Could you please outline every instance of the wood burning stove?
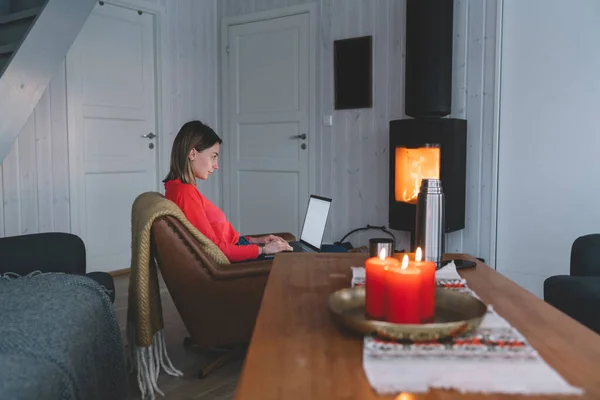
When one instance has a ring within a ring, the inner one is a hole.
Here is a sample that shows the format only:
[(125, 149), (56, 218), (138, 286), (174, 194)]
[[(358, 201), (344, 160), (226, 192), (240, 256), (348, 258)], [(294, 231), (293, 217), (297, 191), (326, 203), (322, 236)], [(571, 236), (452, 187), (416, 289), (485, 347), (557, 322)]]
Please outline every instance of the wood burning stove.
[(462, 119), (443, 118), (451, 114), (452, 98), (453, 32), (454, 0), (441, 0), (434, 2), (419, 0), (406, 0), (406, 24), (405, 113), (412, 118), (390, 121), (389, 227), (393, 229), (411, 232), (411, 249), (414, 243), (416, 204), (422, 178), (440, 179), (445, 197), (445, 233), (465, 229), (466, 151), (467, 121)]
[(441, 179), (446, 199), (445, 222), (445, 232), (451, 232), (464, 229), (465, 223), (466, 159), (466, 120), (446, 118), (416, 118), (390, 121), (390, 164), (389, 197), (389, 228), (415, 233), (416, 203), (422, 178), (430, 178)]

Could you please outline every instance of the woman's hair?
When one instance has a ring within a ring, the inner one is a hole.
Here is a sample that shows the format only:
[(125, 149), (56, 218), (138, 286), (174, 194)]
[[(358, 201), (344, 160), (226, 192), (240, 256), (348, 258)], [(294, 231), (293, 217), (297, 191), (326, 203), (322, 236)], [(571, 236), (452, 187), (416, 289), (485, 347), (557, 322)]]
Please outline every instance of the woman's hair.
[(195, 177), (188, 157), (191, 150), (195, 149), (200, 152), (211, 147), (217, 143), (222, 144), (222, 139), (210, 127), (197, 120), (186, 122), (183, 126), (182, 126), (175, 138), (172, 147), (170, 162), (170, 170), (163, 182), (175, 179), (179, 179), (184, 183), (195, 184)]

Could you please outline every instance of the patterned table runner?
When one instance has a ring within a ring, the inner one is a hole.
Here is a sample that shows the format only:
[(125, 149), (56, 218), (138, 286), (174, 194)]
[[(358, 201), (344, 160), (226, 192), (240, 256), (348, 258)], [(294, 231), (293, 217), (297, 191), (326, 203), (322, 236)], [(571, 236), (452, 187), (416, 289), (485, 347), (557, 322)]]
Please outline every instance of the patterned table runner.
[[(494, 311), (493, 306), (488, 306), (488, 311), (477, 331), (469, 335), (441, 342), (402, 343), (366, 336), (363, 345), (363, 367), (371, 387), (379, 394), (394, 394), (402, 392), (422, 393), (427, 392), (429, 388), (452, 389), (463, 392), (522, 394), (583, 394), (582, 390), (570, 385), (554, 370), (545, 362), (520, 333)], [(469, 293), (477, 297), (469, 288), (457, 272), (456, 267), (453, 262), (435, 272), (438, 286)], [(352, 286), (363, 285), (365, 272), (363, 267), (352, 267), (353, 275)]]

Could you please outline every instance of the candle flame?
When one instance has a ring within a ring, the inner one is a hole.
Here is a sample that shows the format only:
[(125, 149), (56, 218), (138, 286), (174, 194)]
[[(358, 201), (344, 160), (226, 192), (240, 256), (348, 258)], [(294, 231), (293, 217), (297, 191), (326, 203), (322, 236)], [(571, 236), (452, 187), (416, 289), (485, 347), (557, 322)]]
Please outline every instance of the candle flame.
[(417, 262), (421, 262), (422, 260), (422, 251), (420, 247), (418, 247), (415, 254), (415, 261)]
[(387, 252), (385, 247), (383, 247), (380, 251), (379, 257), (382, 261), (385, 260), (386, 256), (387, 256)]
[(409, 262), (409, 258), (407, 254), (406, 253), (403, 257), (401, 267), (401, 269), (406, 269), (408, 266)]
[(412, 394), (404, 392), (403, 392), (394, 399), (395, 400), (415, 400), (415, 398)]

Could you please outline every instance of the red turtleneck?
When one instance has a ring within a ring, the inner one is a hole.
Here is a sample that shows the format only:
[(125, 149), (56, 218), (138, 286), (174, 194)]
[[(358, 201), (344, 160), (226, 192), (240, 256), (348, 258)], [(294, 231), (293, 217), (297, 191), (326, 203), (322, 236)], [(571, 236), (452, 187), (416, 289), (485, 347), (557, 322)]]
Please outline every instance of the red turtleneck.
[(183, 183), (178, 179), (165, 182), (165, 197), (178, 205), (190, 223), (196, 227), (200, 232), (217, 245), (231, 262), (236, 262), (251, 259), (256, 259), (258, 256), (258, 245), (237, 245), (240, 235), (227, 220), (225, 214), (216, 206), (200, 193), (194, 185)]

